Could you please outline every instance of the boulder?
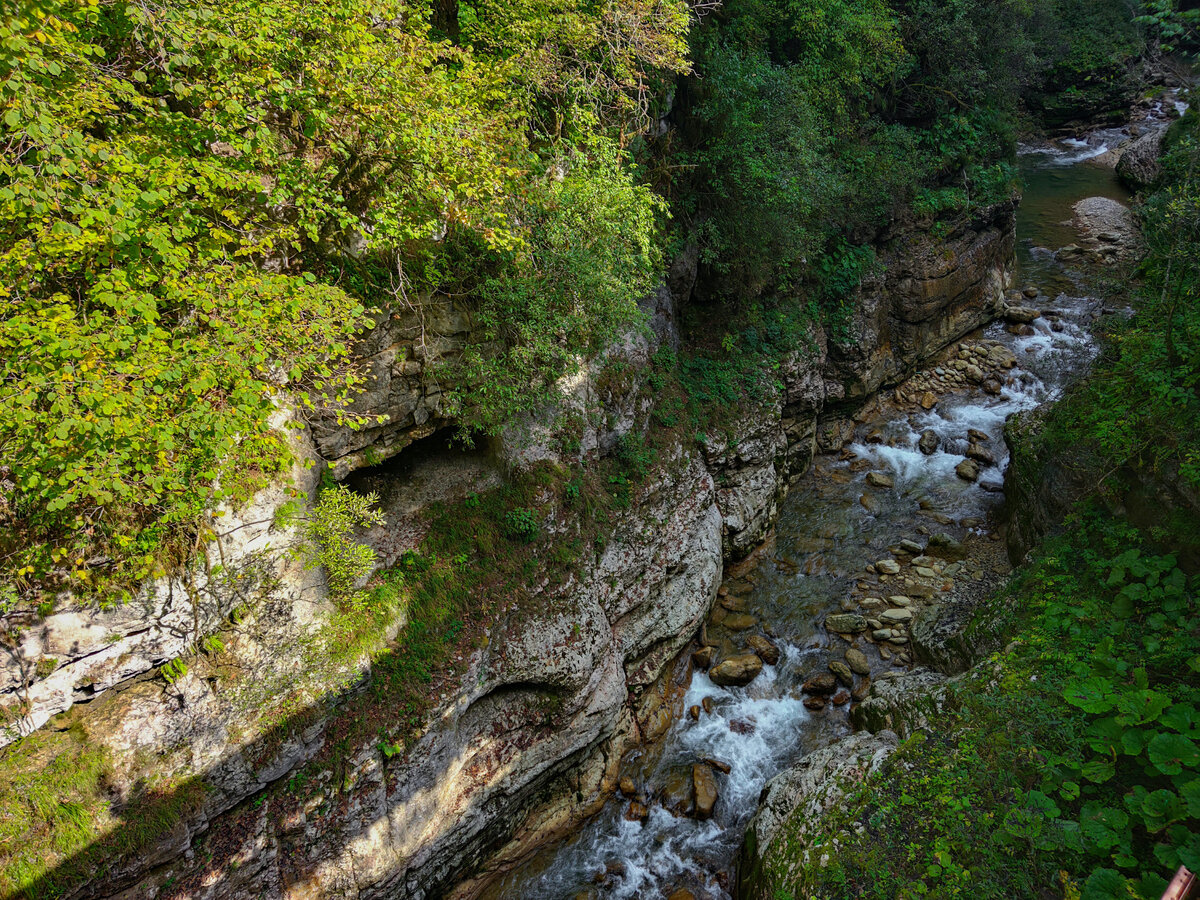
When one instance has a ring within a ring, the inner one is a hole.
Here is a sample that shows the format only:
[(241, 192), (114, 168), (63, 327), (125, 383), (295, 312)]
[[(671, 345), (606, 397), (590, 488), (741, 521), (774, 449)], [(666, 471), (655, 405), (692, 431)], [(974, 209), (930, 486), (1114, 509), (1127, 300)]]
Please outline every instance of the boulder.
[(847, 665), (852, 672), (856, 674), (865, 676), (870, 674), (870, 665), (866, 655), (857, 649), (850, 649), (845, 654), (845, 660)]
[(694, 813), (696, 818), (702, 820), (711, 818), (718, 796), (717, 785), (714, 770), (707, 765), (698, 763), (692, 766)]
[(988, 466), (994, 466), (996, 463), (996, 459), (993, 453), (978, 443), (972, 442), (968, 447), (966, 454), (968, 458)]
[(711, 666), (715, 653), (715, 648), (709, 646), (705, 646), (693, 652), (692, 657), (693, 664), (697, 669), (706, 670)]
[(780, 657), (780, 651), (777, 645), (765, 637), (758, 635), (752, 635), (746, 639), (747, 648), (757, 655), (766, 665), (775, 665)]
[(926, 410), (932, 410), (937, 402), (936, 395), (929, 391), (926, 391), (920, 396), (919, 403), (922, 408)]
[(835, 660), (828, 664), (829, 671), (836, 677), (839, 682), (847, 687), (852, 687), (854, 683), (853, 674), (849, 666), (844, 662)]
[(1136, 192), (1145, 189), (1156, 181), (1161, 171), (1160, 156), (1165, 129), (1160, 128), (1149, 132), (1136, 139), (1125, 148), (1116, 167), (1116, 172), (1119, 178), (1127, 187)]
[(843, 614), (834, 614), (827, 616), (824, 623), (827, 630), (833, 632), (845, 634), (860, 633), (867, 630), (867, 621), (862, 615), (845, 613)]
[(742, 631), (754, 627), (757, 623), (757, 619), (753, 616), (746, 613), (731, 613), (722, 620), (721, 624), (731, 631)]
[(918, 446), (922, 453), (926, 455), (931, 455), (935, 453), (940, 445), (940, 441), (936, 432), (932, 429), (926, 429), (922, 433), (918, 442)]
[(990, 441), (990, 437), (986, 432), (973, 428), (969, 428), (967, 434), (969, 441), (976, 443), (986, 443)]
[(1010, 306), (1005, 309), (1003, 313), (1003, 318), (1008, 322), (1016, 324), (1029, 324), (1041, 316), (1041, 311), (1030, 307), (1020, 306)]
[(962, 479), (969, 482), (973, 482), (978, 479), (980, 472), (979, 465), (973, 460), (965, 459), (956, 466), (955, 471), (957, 476)]
[(961, 542), (944, 533), (939, 533), (932, 535), (926, 548), (926, 555), (952, 561), (958, 561), (964, 559), (967, 555), (967, 549)]
[(838, 680), (835, 675), (828, 673), (819, 673), (808, 679), (802, 686), (802, 691), (807, 694), (812, 694), (825, 695), (830, 694), (837, 690), (838, 684)]
[(744, 686), (750, 683), (762, 671), (763, 663), (760, 657), (752, 653), (748, 653), (727, 658), (709, 670), (709, 676), (714, 683), (723, 686)]
[(870, 486), (889, 489), (894, 487), (894, 479), (882, 473), (876, 472), (870, 472), (866, 477), (866, 481)]

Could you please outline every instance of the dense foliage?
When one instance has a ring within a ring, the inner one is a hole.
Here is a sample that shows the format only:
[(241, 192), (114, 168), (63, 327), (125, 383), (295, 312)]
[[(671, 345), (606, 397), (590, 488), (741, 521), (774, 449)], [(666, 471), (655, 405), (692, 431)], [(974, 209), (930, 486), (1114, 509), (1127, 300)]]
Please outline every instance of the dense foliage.
[(0, 569), (27, 606), (66, 587), (110, 601), (149, 575), (184, 564), (220, 525), (216, 511), (241, 501), (290, 462), (287, 429), (318, 413), (340, 414), (359, 385), (348, 351), (376, 307), (413, 307), (434, 293), (464, 300), (473, 313), (473, 343), (443, 370), (445, 412), (468, 430), (495, 430), (639, 318), (637, 303), (653, 286), (677, 237), (700, 241), (706, 290), (745, 305), (744, 343), (771, 347), (756, 319), (779, 322), (778, 334), (799, 334), (815, 314), (836, 321), (875, 262), (871, 245), (894, 219), (913, 215), (932, 223), (1009, 195), (1015, 115), (1021, 93), (1103, 82), (1115, 46), (1123, 60), (1139, 46), (1125, 0), (869, 0), (730, 0), (725, 4), (680, 0), (437, 0), (273, 0), (212, 3), (37, 0), (8, 8), (0, 19), (0, 364)]
[(366, 310), (392, 297), (443, 289), (478, 293), (492, 341), (474, 358), (460, 402), (464, 414), (489, 423), (511, 408), (515, 392), (498, 377), (511, 350), (514, 382), (546, 381), (578, 354), (591, 352), (636, 315), (635, 299), (657, 269), (657, 204), (633, 179), (616, 142), (623, 128), (638, 127), (658, 72), (684, 69), (689, 8), (680, 2), (438, 4), (436, 9), (390, 0), (223, 2), (219, 4), (40, 1), (7, 7), (0, 21), (0, 304), (1, 567), (26, 600), (65, 586), (110, 599), (166, 564), (182, 562), (213, 525), (210, 512), (222, 501), (238, 502), (288, 461), (287, 437), (273, 417), (277, 408), (338, 408), (357, 383), (345, 357)]

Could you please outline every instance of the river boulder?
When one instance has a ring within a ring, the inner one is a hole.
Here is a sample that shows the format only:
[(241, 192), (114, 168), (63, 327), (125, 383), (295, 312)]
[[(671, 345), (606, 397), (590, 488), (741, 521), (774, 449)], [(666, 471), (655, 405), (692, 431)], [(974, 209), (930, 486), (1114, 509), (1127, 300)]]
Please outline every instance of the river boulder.
[(1128, 187), (1135, 192), (1143, 190), (1155, 182), (1161, 172), (1160, 159), (1163, 138), (1165, 134), (1165, 129), (1156, 129), (1145, 134), (1130, 143), (1124, 150), (1116, 167), (1116, 172), (1120, 180)]
[(709, 672), (710, 679), (716, 684), (723, 686), (745, 686), (754, 680), (762, 671), (763, 661), (760, 657), (752, 653), (748, 653), (730, 657), (717, 664)]
[(847, 613), (845, 614), (835, 614), (827, 616), (825, 620), (825, 626), (828, 631), (846, 634), (860, 633), (867, 630), (868, 626), (867, 620), (861, 615)]
[(711, 818), (718, 798), (718, 792), (715, 773), (708, 765), (696, 763), (692, 768), (694, 807), (694, 814), (697, 819), (704, 820)]

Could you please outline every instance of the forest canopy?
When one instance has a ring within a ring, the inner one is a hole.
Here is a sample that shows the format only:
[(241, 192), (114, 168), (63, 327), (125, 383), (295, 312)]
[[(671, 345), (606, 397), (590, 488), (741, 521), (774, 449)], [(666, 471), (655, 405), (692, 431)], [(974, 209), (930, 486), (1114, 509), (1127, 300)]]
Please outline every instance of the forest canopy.
[[(688, 240), (699, 242), (706, 290), (742, 303), (774, 296), (802, 310), (841, 308), (870, 264), (873, 236), (897, 216), (953, 217), (1012, 193), (1011, 157), (1022, 97), (1053, 84), (1109, 84), (1094, 103), (1119, 94), (1141, 41), (1125, 0), (868, 0), (433, 0), (225, 0), (219, 1), (30, 0), (0, 13), (0, 521), (5, 600), (36, 602), (65, 587), (111, 601), (143, 579), (190, 559), (212, 528), (215, 508), (243, 500), (290, 463), (288, 432), (319, 412), (342, 410), (362, 383), (351, 358), (355, 337), (395, 298), (450, 294), (471, 304), (479, 338), (449, 372), (448, 410), (464, 429), (494, 430), (639, 319), (638, 300), (654, 288), (669, 256)], [(1089, 15), (1099, 10), (1126, 23), (1089, 42)]]

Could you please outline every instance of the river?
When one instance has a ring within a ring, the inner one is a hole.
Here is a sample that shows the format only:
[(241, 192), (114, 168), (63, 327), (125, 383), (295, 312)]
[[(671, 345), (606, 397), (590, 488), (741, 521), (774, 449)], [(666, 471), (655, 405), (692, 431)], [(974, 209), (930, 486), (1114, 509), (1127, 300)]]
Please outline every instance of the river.
[[(702, 708), (698, 718), (684, 712), (661, 741), (626, 754), (621, 771), (649, 812), (644, 822), (629, 819), (631, 797), (619, 795), (569, 839), (544, 851), (495, 886), (488, 897), (539, 900), (670, 897), (721, 900), (731, 897), (734, 859), (766, 781), (808, 753), (850, 732), (847, 702), (817, 710), (806, 708), (800, 685), (846, 651), (847, 642), (822, 627), (826, 614), (857, 608), (866, 595), (886, 593), (865, 567), (890, 556), (903, 539), (925, 544), (930, 533), (943, 532), (975, 549), (964, 562), (938, 566), (945, 583), (990, 588), (1008, 572), (994, 524), (1004, 496), (998, 491), (1007, 459), (1001, 431), (1008, 416), (1052, 399), (1088, 365), (1096, 350), (1089, 331), (1102, 306), (1085, 275), (1059, 263), (1052, 251), (1079, 239), (1070, 221), (1072, 204), (1090, 195), (1129, 200), (1111, 168), (1095, 163), (1098, 156), (1128, 135), (1111, 129), (1077, 140), (1023, 147), (1019, 157), (1025, 188), (1018, 214), (1015, 288), (1036, 284), (1042, 294), (1024, 301), (1045, 313), (1021, 333), (999, 321), (957, 343), (929, 366), (928, 378), (952, 365), (959, 345), (1006, 347), (1017, 359), (999, 393), (988, 394), (978, 387), (943, 392), (932, 409), (889, 401), (874, 404), (845, 452), (820, 458), (783, 503), (774, 536), (749, 565), (734, 566), (726, 576), (724, 600), (739, 613), (743, 608), (779, 647), (782, 656), (745, 688), (718, 687), (700, 670), (693, 675), (679, 709)], [(712, 818), (702, 822), (688, 815), (693, 764), (709, 758), (728, 764), (729, 774), (716, 772), (718, 799)], [(857, 640), (875, 676), (910, 665), (905, 639), (894, 642)], [(955, 471), (971, 443), (968, 430), (996, 461), (983, 460), (978, 482), (964, 481)], [(744, 635), (728, 631), (719, 620), (729, 613), (720, 606), (707, 631), (714, 641), (737, 645)], [(922, 433), (932, 430), (939, 448), (929, 455), (917, 447)], [(891, 480), (892, 487), (873, 487), (864, 480), (873, 472)]]

